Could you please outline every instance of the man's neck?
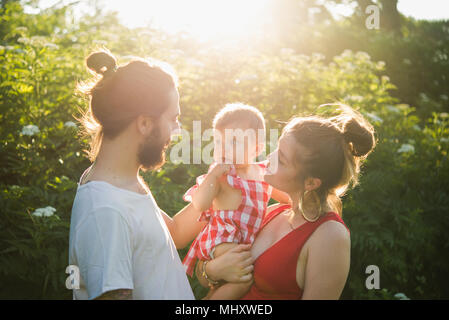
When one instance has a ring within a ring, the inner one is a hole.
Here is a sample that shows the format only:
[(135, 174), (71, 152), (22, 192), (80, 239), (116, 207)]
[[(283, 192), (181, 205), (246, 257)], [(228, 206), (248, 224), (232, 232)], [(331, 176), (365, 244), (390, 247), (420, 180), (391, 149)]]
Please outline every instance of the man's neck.
[(122, 188), (132, 188), (132, 186), (139, 182), (138, 178), (140, 165), (139, 165), (136, 157), (137, 151), (135, 147), (125, 141), (121, 141), (119, 136), (117, 139), (113, 140), (104, 139), (98, 154), (91, 174), (89, 174), (89, 180), (102, 180)]

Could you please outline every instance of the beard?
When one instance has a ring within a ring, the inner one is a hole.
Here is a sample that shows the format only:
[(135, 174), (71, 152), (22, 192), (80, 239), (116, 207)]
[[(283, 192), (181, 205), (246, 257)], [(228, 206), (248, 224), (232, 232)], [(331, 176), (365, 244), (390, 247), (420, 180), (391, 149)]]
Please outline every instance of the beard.
[(138, 155), (138, 159), (144, 171), (151, 170), (157, 170), (165, 164), (166, 160), (166, 151), (170, 143), (170, 138), (165, 139), (161, 137), (161, 132), (159, 124), (154, 127), (149, 135), (149, 138), (145, 141), (139, 146)]

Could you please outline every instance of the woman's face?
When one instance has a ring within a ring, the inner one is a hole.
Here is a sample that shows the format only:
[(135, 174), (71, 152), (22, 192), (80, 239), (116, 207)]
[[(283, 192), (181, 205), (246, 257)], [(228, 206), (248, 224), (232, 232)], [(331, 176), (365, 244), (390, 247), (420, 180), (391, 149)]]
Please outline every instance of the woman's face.
[(295, 164), (295, 159), (294, 154), (298, 147), (298, 145), (293, 137), (288, 134), (284, 134), (279, 138), (278, 147), (275, 151), (268, 155), (268, 168), (266, 173), (264, 176), (264, 180), (275, 188), (290, 194), (296, 193), (299, 189), (298, 181), (295, 178), (298, 172), (298, 168)]

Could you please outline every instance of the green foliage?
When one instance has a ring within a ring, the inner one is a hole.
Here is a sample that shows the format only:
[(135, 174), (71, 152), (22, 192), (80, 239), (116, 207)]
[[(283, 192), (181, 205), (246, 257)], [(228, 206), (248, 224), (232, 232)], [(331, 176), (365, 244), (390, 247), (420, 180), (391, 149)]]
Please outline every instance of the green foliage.
[[(320, 104), (342, 101), (358, 109), (373, 123), (377, 132), (378, 146), (365, 165), (360, 185), (348, 193), (344, 200), (344, 218), (351, 230), (352, 250), (351, 272), (343, 295), (345, 299), (394, 299), (397, 292), (403, 292), (411, 298), (449, 298), (447, 277), (444, 273), (448, 268), (447, 252), (449, 240), (446, 232), (449, 222), (446, 215), (449, 204), (448, 181), (449, 117), (442, 110), (447, 107), (447, 99), (441, 98), (427, 87), (416, 84), (413, 91), (428, 93), (420, 96), (420, 108), (428, 111), (419, 112), (392, 95), (396, 88), (386, 74), (390, 63), (376, 62), (365, 52), (341, 49), (333, 54), (300, 54), (295, 50), (281, 47), (262, 50), (242, 46), (239, 50), (198, 43), (184, 35), (167, 35), (152, 29), (128, 29), (119, 24), (115, 16), (98, 13), (75, 24), (67, 22), (71, 14), (70, 7), (50, 10), (37, 15), (25, 14), (18, 2), (9, 2), (1, 9), (0, 20), (2, 39), (0, 46), (0, 149), (0, 204), (1, 208), (0, 235), (0, 298), (71, 298), (71, 292), (65, 288), (70, 213), (79, 177), (89, 163), (83, 152), (88, 142), (79, 138), (79, 128), (73, 125), (79, 108), (87, 105), (83, 98), (74, 94), (77, 82), (89, 76), (84, 67), (84, 58), (94, 48), (105, 45), (118, 57), (121, 64), (133, 56), (151, 56), (171, 63), (179, 74), (183, 128), (192, 129), (192, 121), (201, 119), (203, 129), (208, 128), (216, 111), (228, 102), (240, 101), (257, 106), (267, 118), (267, 128), (283, 128), (279, 121), (288, 121), (292, 116), (327, 112), (327, 108), (317, 108)], [(207, 170), (206, 165), (176, 165), (168, 162), (160, 171), (143, 173), (160, 207), (171, 215), (177, 213), (186, 203), (182, 201), (182, 194), (195, 182), (195, 177)], [(382, 291), (365, 289), (365, 268), (372, 263), (380, 267)], [(36, 210), (48, 206), (55, 208), (54, 215), (40, 217), (33, 214)], [(190, 279), (197, 299), (207, 293), (195, 279)], [(378, 48), (393, 46), (395, 42), (379, 35)], [(423, 55), (423, 45), (419, 45), (413, 62)], [(416, 25), (415, 33), (424, 32), (429, 27)], [(419, 70), (431, 78), (435, 70)], [(394, 69), (398, 78), (404, 74), (402, 69)], [(381, 53), (375, 59), (389, 60)], [(180, 250), (181, 258), (188, 251)]]
[[(449, 21), (416, 21), (402, 16), (402, 24), (398, 32), (388, 32), (381, 28), (385, 20), (381, 17), (380, 24), (381, 30), (370, 30), (365, 27), (365, 20), (367, 16), (362, 8), (360, 14), (341, 21), (328, 23), (325, 21), (319, 24), (305, 24), (298, 21), (283, 31), (289, 36), (288, 42), (278, 45), (291, 47), (297, 52), (309, 55), (316, 51), (325, 55), (328, 62), (335, 56), (347, 49), (366, 52), (376, 61), (385, 61), (385, 73), (398, 88), (391, 94), (403, 102), (415, 106), (418, 114), (423, 118), (431, 116), (432, 111), (449, 112), (448, 94), (449, 84)], [(365, 8), (366, 4), (360, 7)]]

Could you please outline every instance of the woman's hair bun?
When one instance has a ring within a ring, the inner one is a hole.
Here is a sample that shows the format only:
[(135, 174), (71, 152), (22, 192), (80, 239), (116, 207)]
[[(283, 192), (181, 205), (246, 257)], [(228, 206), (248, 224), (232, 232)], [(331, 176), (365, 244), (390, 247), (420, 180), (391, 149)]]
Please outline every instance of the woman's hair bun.
[(361, 157), (366, 155), (373, 149), (375, 144), (375, 140), (374, 136), (373, 129), (370, 125), (358, 121), (356, 118), (352, 117), (343, 125), (343, 134), (344, 138), (347, 142), (352, 144), (352, 152), (354, 156)]
[(98, 74), (105, 75), (116, 70), (117, 66), (116, 60), (114, 56), (110, 53), (106, 51), (99, 51), (90, 54), (86, 60), (86, 64), (88, 68)]

